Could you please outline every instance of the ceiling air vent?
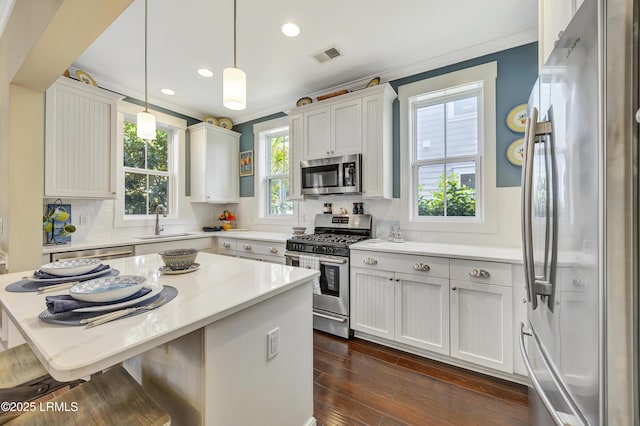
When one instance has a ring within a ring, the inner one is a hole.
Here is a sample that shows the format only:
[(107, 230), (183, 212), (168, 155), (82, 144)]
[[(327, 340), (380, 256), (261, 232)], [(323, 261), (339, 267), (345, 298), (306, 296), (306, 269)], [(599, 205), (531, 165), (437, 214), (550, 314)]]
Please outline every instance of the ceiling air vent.
[(322, 64), (329, 61), (342, 56), (342, 54), (335, 46), (331, 46), (315, 53), (311, 55), (312, 57), (317, 63)]

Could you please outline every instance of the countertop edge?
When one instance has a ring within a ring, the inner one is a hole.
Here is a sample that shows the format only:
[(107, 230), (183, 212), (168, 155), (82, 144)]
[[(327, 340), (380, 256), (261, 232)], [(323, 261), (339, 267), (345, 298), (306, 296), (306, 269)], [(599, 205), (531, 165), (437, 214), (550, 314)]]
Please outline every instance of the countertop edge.
[[(375, 243), (375, 242), (366, 241), (351, 245), (350, 249), (354, 251), (372, 251), (386, 253), (440, 257), (485, 261), (510, 263), (511, 264), (522, 264), (523, 261), (520, 249), (516, 248), (500, 247), (486, 247), (415, 242), (411, 241), (402, 243), (384, 242)], [(492, 249), (499, 253), (491, 254)]]

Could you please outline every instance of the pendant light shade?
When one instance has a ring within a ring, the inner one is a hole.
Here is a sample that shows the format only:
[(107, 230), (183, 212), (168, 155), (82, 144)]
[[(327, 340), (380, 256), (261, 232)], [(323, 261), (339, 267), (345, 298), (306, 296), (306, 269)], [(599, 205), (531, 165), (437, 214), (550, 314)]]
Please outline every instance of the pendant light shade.
[(137, 136), (142, 139), (151, 140), (155, 139), (156, 135), (156, 121), (154, 115), (148, 112), (144, 111), (137, 114)]
[(147, 64), (148, 60), (147, 47), (147, 35), (148, 7), (147, 0), (145, 0), (145, 44), (144, 48), (145, 72), (144, 78), (145, 82), (145, 107), (144, 111), (137, 114), (137, 134), (138, 138), (149, 140), (155, 139), (156, 135), (156, 121), (154, 116), (148, 112), (148, 101), (147, 78)]
[(230, 67), (223, 70), (223, 106), (232, 110), (242, 110), (246, 108), (246, 74), (238, 68)]
[(246, 107), (246, 74), (237, 67), (236, 59), (237, 59), (236, 37), (237, 9), (236, 0), (234, 0), (234, 35), (233, 39), (234, 43), (234, 63), (233, 67), (226, 68), (223, 72), (223, 106), (232, 110), (244, 110)]

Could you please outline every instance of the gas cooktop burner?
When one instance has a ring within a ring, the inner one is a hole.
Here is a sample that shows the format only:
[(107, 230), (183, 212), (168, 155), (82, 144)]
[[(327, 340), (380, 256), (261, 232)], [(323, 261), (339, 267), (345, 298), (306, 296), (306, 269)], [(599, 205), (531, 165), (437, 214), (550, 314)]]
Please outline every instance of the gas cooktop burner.
[(292, 239), (296, 241), (312, 242), (319, 243), (335, 243), (347, 245), (369, 238), (365, 236), (348, 235), (340, 234), (334, 234), (328, 233), (326, 234), (309, 234), (305, 235), (295, 236)]

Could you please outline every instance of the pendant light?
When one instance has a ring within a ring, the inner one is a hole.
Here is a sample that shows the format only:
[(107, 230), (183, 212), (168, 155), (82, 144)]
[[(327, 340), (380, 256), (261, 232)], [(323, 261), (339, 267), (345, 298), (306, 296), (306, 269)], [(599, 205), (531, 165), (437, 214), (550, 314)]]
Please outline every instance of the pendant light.
[(237, 67), (236, 29), (237, 21), (237, 13), (236, 0), (234, 0), (234, 48), (234, 58), (233, 67), (225, 68), (223, 72), (223, 104), (226, 108), (234, 110), (244, 110), (246, 107), (246, 74)]
[(148, 101), (147, 78), (147, 64), (148, 60), (147, 49), (147, 32), (148, 11), (147, 0), (145, 0), (145, 44), (144, 48), (145, 66), (145, 73), (144, 77), (145, 81), (145, 107), (144, 111), (137, 114), (137, 136), (142, 139), (151, 140), (155, 139), (156, 135), (156, 121), (154, 116), (148, 112)]

